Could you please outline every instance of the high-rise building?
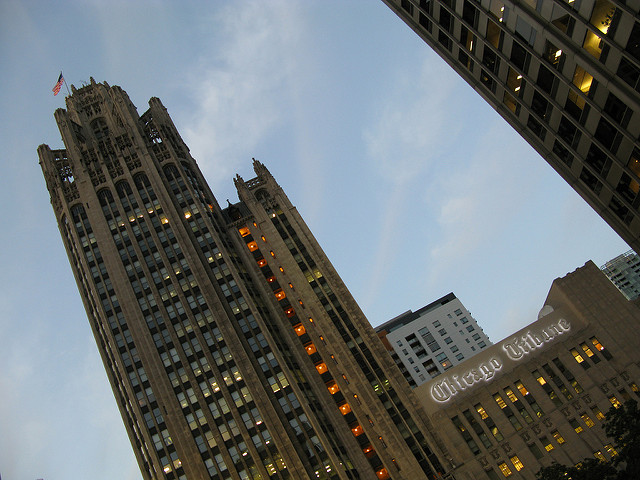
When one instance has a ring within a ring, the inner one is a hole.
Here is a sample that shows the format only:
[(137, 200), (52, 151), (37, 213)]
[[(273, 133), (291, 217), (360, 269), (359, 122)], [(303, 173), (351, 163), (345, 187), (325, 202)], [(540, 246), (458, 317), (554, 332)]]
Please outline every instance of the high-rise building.
[(254, 160), (255, 179), (235, 179), (240, 202), (221, 209), (161, 101), (152, 97), (149, 108), (141, 117), (122, 88), (92, 81), (66, 98), (66, 107), (54, 113), (66, 149), (37, 148), (54, 212), (91, 326), (144, 479), (400, 479), (437, 478), (451, 467), (441, 441), (434, 437), (414, 395), (304, 221), (264, 165)]
[(640, 23), (638, 16), (640, 0), (607, 0), (382, 0), (431, 47), (518, 132), (595, 210), (634, 250), (640, 251)]
[(629, 300), (634, 300), (640, 296), (640, 256), (631, 249), (625, 253), (620, 255), (609, 261), (600, 267), (603, 272), (609, 279), (625, 296)]
[(377, 327), (376, 330), (410, 385), (414, 387), (434, 378), (453, 366), (471, 357), (492, 344), (488, 337), (459, 299), (452, 292), (422, 308), (414, 312), (410, 310)]

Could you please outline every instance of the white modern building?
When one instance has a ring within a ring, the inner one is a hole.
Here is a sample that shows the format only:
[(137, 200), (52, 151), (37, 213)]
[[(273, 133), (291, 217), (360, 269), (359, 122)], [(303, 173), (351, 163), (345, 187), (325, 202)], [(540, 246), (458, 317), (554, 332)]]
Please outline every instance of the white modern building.
[(385, 343), (412, 388), (439, 375), (449, 368), (469, 358), (492, 344), (488, 337), (469, 312), (453, 293), (450, 293), (414, 312), (410, 310), (377, 327), (376, 330)]
[(631, 249), (604, 264), (600, 268), (609, 279), (625, 296), (629, 300), (634, 300), (640, 296), (640, 256)]

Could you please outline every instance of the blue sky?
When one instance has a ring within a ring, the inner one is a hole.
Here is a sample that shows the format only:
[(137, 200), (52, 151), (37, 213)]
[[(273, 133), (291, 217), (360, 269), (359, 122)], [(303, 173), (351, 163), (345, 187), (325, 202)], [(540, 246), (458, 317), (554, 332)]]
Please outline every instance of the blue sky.
[(161, 98), (222, 205), (235, 198), (232, 176), (252, 177), (251, 157), (264, 162), (295, 204), (374, 326), (410, 309), (415, 310), (453, 290), (494, 342), (534, 320), (552, 281), (591, 260), (600, 265), (628, 248), (579, 196), (438, 57), (380, 1), (351, 0), (130, 2), (1, 0), (0, 5), (0, 66), (2, 74), (0, 142), (3, 152), (0, 197), (6, 225), (0, 235), (2, 263), (0, 305), (0, 472), (4, 480), (141, 479), (92, 337), (54, 219), (35, 151), (40, 143), (63, 147), (52, 113), (64, 105), (64, 92), (54, 98), (51, 91), (61, 68), (68, 82), (80, 86), (91, 77), (124, 87), (141, 114), (152, 96)]

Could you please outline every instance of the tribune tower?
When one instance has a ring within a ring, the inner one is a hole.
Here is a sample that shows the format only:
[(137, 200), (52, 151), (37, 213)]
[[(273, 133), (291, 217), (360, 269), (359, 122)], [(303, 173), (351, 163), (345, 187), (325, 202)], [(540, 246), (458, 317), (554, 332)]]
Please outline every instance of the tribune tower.
[(408, 385), (294, 206), (263, 164), (254, 160), (255, 179), (235, 179), (240, 202), (221, 209), (161, 101), (152, 97), (149, 108), (141, 117), (122, 88), (92, 81), (72, 93), (54, 114), (66, 149), (53, 150), (41, 144), (38, 153), (60, 232), (116, 399), (144, 479), (403, 479), (436, 478), (450, 470), (449, 455), (431, 431)]

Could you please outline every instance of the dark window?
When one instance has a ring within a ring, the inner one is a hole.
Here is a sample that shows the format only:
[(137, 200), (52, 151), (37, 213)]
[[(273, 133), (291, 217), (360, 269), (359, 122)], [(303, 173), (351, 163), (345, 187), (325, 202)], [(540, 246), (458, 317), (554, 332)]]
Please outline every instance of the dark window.
[(552, 94), (555, 82), (555, 77), (553, 73), (549, 69), (542, 65), (541, 64), (539, 69), (537, 81), (537, 85), (547, 93)]
[(496, 73), (498, 72), (499, 64), (499, 59), (494, 51), (489, 47), (485, 45), (483, 53), (483, 59), (482, 61), (483, 65), (487, 67), (491, 72)]
[(512, 47), (510, 59), (514, 66), (518, 67), (521, 71), (526, 72), (528, 67), (530, 56), (523, 46), (521, 46), (518, 42), (514, 41)]
[(602, 188), (602, 184), (598, 180), (591, 172), (589, 172), (587, 168), (583, 168), (579, 178), (585, 185), (597, 195), (599, 194)]
[(477, 30), (478, 22), (478, 12), (476, 8), (467, 0), (465, 0), (463, 7), (463, 13), (462, 18), (467, 24)]
[(626, 128), (627, 125), (632, 112), (626, 105), (625, 103), (618, 98), (613, 94), (609, 93), (607, 100), (604, 107), (604, 111), (611, 116), (612, 119), (624, 128)]
[(632, 221), (633, 216), (627, 207), (623, 205), (621, 201), (615, 197), (613, 197), (609, 205), (609, 207), (624, 223), (628, 224)]
[(580, 136), (578, 133), (577, 128), (568, 118), (563, 115), (559, 123), (558, 130), (558, 136), (562, 139), (568, 144), (575, 148), (577, 141)]
[(546, 98), (537, 91), (534, 91), (532, 99), (531, 108), (534, 113), (541, 119), (547, 123), (550, 115), (550, 113), (552, 108)]
[(640, 91), (640, 70), (633, 65), (632, 63), (623, 57), (620, 62), (618, 68), (617, 75), (628, 84), (635, 89)]
[(546, 136), (546, 131), (540, 122), (539, 122), (530, 114), (527, 123), (527, 127), (537, 136), (544, 141), (545, 134)]
[(594, 134), (594, 138), (600, 141), (606, 148), (615, 153), (619, 144), (620, 140), (617, 128), (604, 118), (601, 118)]
[(401, 0), (401, 7), (410, 14), (412, 15), (413, 13), (413, 4), (408, 0)]
[(569, 167), (571, 167), (573, 160), (573, 156), (568, 149), (561, 144), (558, 140), (555, 140), (553, 148), (553, 152)]
[(626, 47), (626, 51), (639, 61), (640, 59), (640, 22), (635, 22), (630, 34)]
[(611, 162), (610, 162), (605, 154), (596, 145), (592, 144), (589, 150), (585, 159), (585, 163), (591, 166), (597, 172), (604, 176), (606, 175), (605, 170), (608, 172), (608, 168)]

